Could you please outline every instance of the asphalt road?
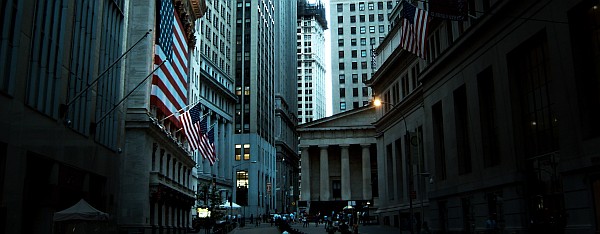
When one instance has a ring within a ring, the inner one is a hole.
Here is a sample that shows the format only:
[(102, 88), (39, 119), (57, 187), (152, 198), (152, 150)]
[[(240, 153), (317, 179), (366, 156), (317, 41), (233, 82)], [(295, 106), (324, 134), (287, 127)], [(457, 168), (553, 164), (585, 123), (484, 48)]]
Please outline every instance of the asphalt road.
[[(262, 223), (257, 227), (253, 224), (248, 223), (245, 227), (242, 228), (238, 227), (228, 234), (280, 234), (278, 230), (275, 226), (272, 226), (268, 223)], [(387, 226), (375, 225), (370, 225), (364, 226), (360, 225), (359, 228), (359, 234), (398, 234), (402, 233), (399, 228), (395, 228)], [(309, 227), (305, 227), (300, 223), (292, 224), (292, 227), (305, 234), (327, 234), (323, 224), (319, 224), (316, 228), (314, 223), (310, 223)], [(198, 233), (204, 233), (202, 229), (202, 231)], [(336, 234), (340, 234), (338, 231)]]

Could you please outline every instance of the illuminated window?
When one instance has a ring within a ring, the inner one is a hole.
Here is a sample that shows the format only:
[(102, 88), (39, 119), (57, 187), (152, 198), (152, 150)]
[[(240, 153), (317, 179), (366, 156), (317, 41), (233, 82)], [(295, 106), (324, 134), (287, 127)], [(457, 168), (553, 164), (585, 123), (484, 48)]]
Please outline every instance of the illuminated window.
[(235, 147), (235, 159), (236, 161), (240, 161), (241, 159), (241, 151), (242, 145), (238, 144), (236, 144)]
[(244, 144), (244, 160), (250, 160), (250, 144)]

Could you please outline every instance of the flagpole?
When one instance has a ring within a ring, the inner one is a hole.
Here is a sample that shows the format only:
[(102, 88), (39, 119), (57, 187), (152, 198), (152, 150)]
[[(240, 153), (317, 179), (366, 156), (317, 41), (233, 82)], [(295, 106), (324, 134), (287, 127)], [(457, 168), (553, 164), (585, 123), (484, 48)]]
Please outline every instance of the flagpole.
[[(200, 101), (194, 103), (183, 107), (183, 108), (177, 110), (176, 112), (178, 113), (183, 110), (189, 107), (200, 103)], [(160, 120), (160, 122), (161, 122), (173, 116), (176, 113), (173, 113), (169, 115)]]

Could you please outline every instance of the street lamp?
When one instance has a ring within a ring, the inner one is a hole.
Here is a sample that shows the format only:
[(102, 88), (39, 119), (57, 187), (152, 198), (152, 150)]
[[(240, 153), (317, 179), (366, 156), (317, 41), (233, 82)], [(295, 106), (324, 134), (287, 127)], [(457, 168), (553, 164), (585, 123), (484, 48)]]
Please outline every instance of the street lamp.
[(235, 176), (237, 171), (235, 170), (236, 168), (249, 163), (257, 163), (257, 161), (250, 161), (248, 162), (244, 162), (239, 164), (232, 167), (232, 175), (231, 179), (232, 193), (229, 203), (230, 205), (230, 216), (232, 212), (232, 208), (234, 193), (237, 187), (236, 185), (237, 177)]

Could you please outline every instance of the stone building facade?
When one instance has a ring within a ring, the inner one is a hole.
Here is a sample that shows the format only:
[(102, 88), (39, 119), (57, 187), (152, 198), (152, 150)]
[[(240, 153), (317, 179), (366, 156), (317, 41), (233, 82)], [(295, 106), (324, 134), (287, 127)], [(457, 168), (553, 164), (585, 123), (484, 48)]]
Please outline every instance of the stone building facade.
[[(399, 18), (392, 19), (395, 26), (377, 50), (379, 69), (369, 84), (377, 98), (384, 102), (374, 124), (378, 133), (378, 161), (392, 160), (392, 166), (379, 167), (380, 178), (395, 174), (399, 182), (379, 181), (381, 203), (378, 213), (383, 224), (397, 226), (405, 230), (418, 230), (421, 223), (428, 222), (431, 230), (441, 233), (477, 233), (486, 231), (487, 220), (495, 220), (500, 233), (597, 233), (599, 229), (600, 171), (598, 142), (600, 133), (598, 126), (598, 85), (600, 81), (598, 66), (597, 34), (599, 21), (598, 1), (499, 1), (475, 0), (468, 3), (469, 16), (460, 21), (434, 18), (429, 21), (427, 59), (421, 59), (399, 47), (401, 32)], [(420, 2), (418, 7), (425, 9), (429, 7)]]
[(369, 205), (377, 207), (377, 169), (374, 127), (371, 125), (375, 112), (373, 107), (362, 107), (298, 126), (298, 132), (300, 136), (301, 166), (301, 193), (299, 205), (300, 211), (306, 211), (313, 215), (320, 212), (323, 216), (332, 212), (341, 212), (343, 208), (349, 204), (353, 204), (357, 207), (362, 208)]

